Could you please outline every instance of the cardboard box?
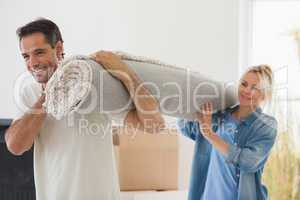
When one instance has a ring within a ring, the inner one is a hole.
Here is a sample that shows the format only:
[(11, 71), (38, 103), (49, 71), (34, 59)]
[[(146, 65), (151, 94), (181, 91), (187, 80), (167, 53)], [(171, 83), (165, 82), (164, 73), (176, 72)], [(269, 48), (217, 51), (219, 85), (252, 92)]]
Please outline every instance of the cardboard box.
[(120, 185), (121, 191), (157, 190), (178, 190), (178, 135), (176, 130), (170, 130), (157, 134), (151, 134), (121, 129), (118, 129), (114, 132), (118, 134), (114, 138), (115, 150), (119, 175)]

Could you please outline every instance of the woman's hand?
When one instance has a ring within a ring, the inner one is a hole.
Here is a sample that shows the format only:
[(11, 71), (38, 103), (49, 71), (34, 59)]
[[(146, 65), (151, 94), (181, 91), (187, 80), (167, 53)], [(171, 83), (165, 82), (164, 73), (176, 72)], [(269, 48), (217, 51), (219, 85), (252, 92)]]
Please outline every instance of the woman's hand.
[(111, 52), (107, 51), (99, 51), (90, 55), (91, 60), (92, 59), (103, 66), (105, 69), (115, 77), (121, 80), (128, 79), (128, 73), (130, 70), (130, 68), (123, 62), (122, 61), (120, 57)]
[(201, 106), (201, 110), (198, 114), (199, 125), (200, 127), (201, 133), (204, 137), (208, 139), (213, 133), (212, 126), (212, 118), (213, 108), (212, 103), (208, 102), (206, 103), (205, 103)]
[(212, 118), (213, 108), (212, 103), (205, 103), (201, 106), (201, 110), (198, 114), (199, 124), (201, 132), (201, 133), (212, 145), (215, 148), (221, 153), (225, 156), (227, 155), (230, 147), (230, 145), (228, 144), (214, 132), (213, 133), (212, 126)]

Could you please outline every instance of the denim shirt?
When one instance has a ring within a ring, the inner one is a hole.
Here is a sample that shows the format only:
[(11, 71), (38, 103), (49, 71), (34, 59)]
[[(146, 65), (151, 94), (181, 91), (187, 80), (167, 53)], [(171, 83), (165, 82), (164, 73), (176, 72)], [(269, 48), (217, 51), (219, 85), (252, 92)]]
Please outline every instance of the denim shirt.
[[(261, 109), (257, 108), (255, 112), (244, 118), (236, 129), (237, 133), (234, 138), (236, 145), (230, 145), (228, 153), (226, 156), (226, 162), (234, 164), (236, 168), (236, 173), (239, 178), (238, 183), (238, 200), (264, 200), (268, 199), (267, 188), (262, 184), (261, 180), (264, 167), (273, 145), (277, 134), (277, 122), (274, 118), (263, 113)], [(201, 135), (198, 121), (190, 121), (183, 119), (179, 119), (177, 124), (180, 132), (184, 135), (195, 141), (195, 146), (191, 177), (190, 179), (189, 200), (200, 200), (204, 190), (210, 159), (210, 153), (213, 146)], [(215, 131), (221, 127), (224, 117), (228, 112), (232, 112), (238, 108), (237, 105), (222, 112), (220, 111), (212, 115), (212, 129)]]

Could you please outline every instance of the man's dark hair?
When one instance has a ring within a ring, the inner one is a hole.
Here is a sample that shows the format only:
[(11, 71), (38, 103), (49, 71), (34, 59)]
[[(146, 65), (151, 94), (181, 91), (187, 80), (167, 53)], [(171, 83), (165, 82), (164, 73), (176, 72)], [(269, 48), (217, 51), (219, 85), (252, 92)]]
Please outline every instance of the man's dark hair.
[(61, 33), (58, 27), (55, 23), (50, 20), (44, 18), (40, 18), (38, 19), (33, 21), (23, 26), (18, 28), (16, 32), (19, 38), (19, 40), (20, 42), (22, 38), (31, 34), (40, 32), (40, 33), (44, 34), (45, 37), (47, 41), (51, 46), (53, 48), (55, 47), (56, 43), (60, 41), (61, 42), (63, 43), (63, 39), (62, 38)]

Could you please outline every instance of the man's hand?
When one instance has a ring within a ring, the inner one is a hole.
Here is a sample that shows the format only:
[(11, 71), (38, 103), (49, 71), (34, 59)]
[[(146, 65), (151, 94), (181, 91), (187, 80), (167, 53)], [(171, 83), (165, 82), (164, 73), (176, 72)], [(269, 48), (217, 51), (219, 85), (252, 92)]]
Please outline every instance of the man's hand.
[(91, 60), (92, 59), (103, 66), (107, 71), (120, 80), (124, 80), (129, 78), (128, 75), (127, 75), (130, 70), (130, 68), (123, 62), (122, 61), (120, 57), (111, 52), (107, 51), (99, 51), (90, 55)]
[(213, 108), (212, 103), (208, 102), (206, 103), (205, 103), (201, 106), (201, 110), (198, 114), (199, 126), (201, 127), (199, 127), (203, 136), (206, 138), (207, 138), (213, 134), (212, 125), (212, 116)]
[(130, 111), (125, 120), (125, 125), (132, 127), (136, 127), (140, 129), (149, 133), (155, 133), (159, 132), (164, 129), (165, 125), (164, 120), (159, 111), (159, 103), (155, 97), (151, 93), (143, 84), (143, 82), (137, 75), (126, 63), (122, 62), (121, 58), (111, 52), (105, 51), (99, 51), (90, 55), (90, 57), (98, 63), (102, 65), (106, 70), (123, 83), (135, 105), (135, 109)]
[(32, 107), (31, 112), (38, 112), (37, 114), (45, 113), (46, 115), (46, 113), (43, 107), (43, 103), (44, 103), (46, 98), (45, 94), (42, 94), (37, 101)]

